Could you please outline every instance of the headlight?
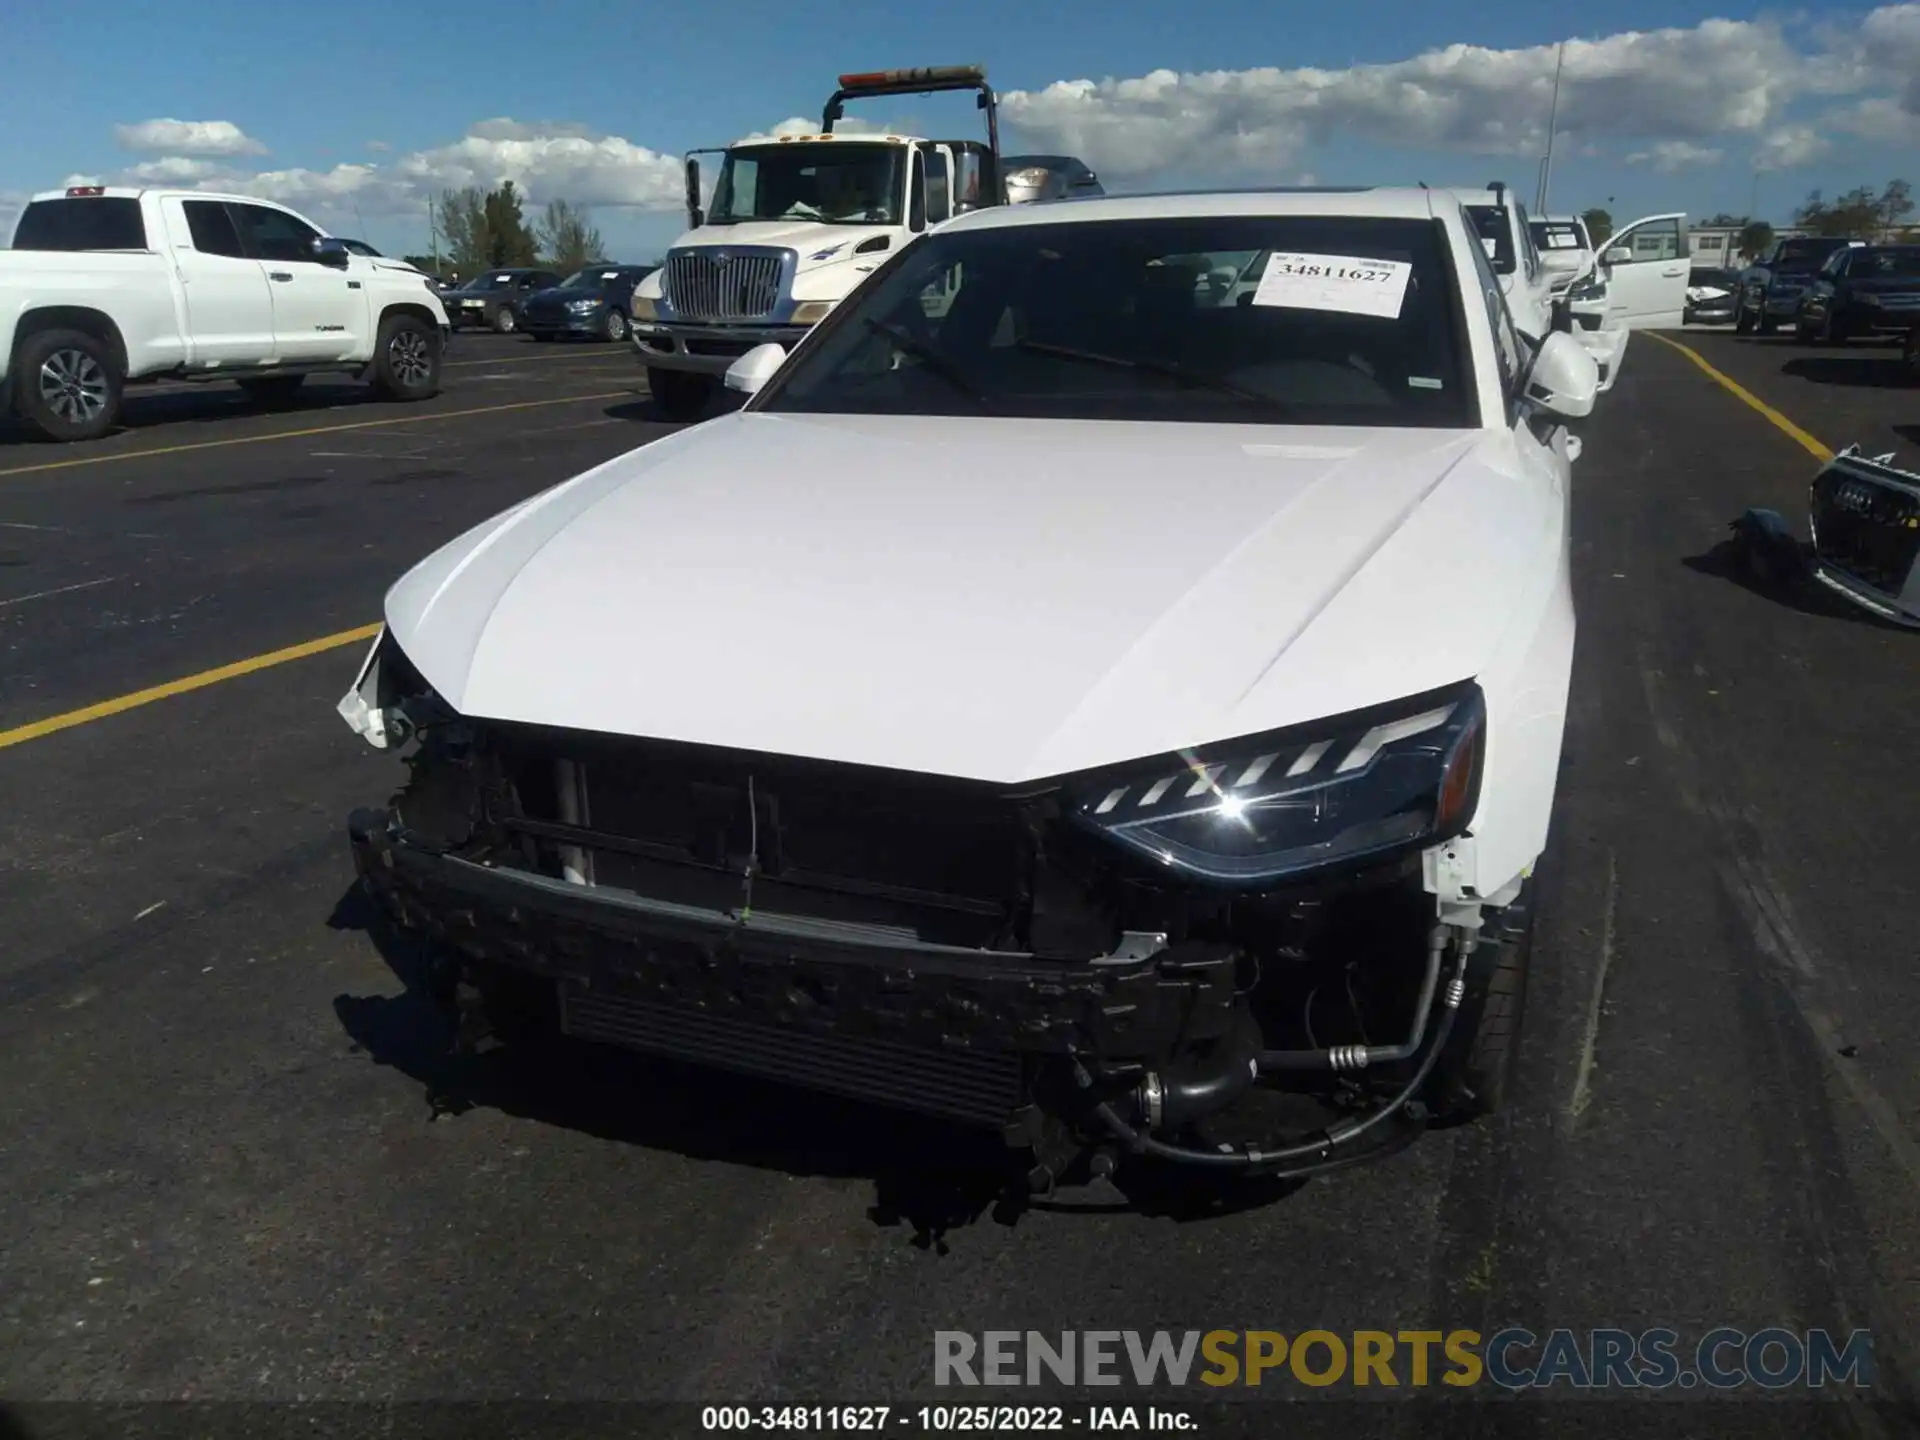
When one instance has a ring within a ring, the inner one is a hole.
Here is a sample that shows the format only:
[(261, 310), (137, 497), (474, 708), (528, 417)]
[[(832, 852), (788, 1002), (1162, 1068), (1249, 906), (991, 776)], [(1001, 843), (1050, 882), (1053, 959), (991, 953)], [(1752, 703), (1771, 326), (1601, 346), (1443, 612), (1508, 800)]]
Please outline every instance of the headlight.
[(600, 307), (603, 302), (598, 299), (576, 299), (568, 302), (568, 310), (577, 313), (589, 312)]
[(657, 319), (657, 308), (655, 299), (637, 296), (633, 296), (630, 303), (632, 319), (643, 321), (653, 321)]
[(833, 301), (812, 301), (798, 304), (795, 308), (792, 317), (792, 323), (803, 325), (813, 324), (824, 318), (832, 309), (837, 302)]
[(1313, 725), (1208, 746), (1173, 757), (1077, 778), (1068, 785), (1068, 810), (1077, 822), (1168, 869), (1217, 883), (1253, 886), (1334, 864), (1437, 843), (1461, 833), (1477, 806), (1485, 728), (1484, 700), (1477, 685), (1468, 685)]

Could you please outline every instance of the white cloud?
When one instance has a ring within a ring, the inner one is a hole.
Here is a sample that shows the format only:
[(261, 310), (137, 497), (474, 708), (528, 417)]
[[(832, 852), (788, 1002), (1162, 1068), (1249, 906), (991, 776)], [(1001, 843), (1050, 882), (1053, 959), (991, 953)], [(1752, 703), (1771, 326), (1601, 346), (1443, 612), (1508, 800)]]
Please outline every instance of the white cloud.
[(392, 147), (388, 142), (376, 139), (368, 141), (366, 147), (370, 152), (385, 153), (392, 151)]
[[(904, 120), (885, 124), (850, 115), (837, 121), (833, 134), (854, 135), (916, 134), (911, 123)], [(769, 130), (751, 133), (734, 142), (738, 144), (753, 143), (790, 136), (820, 134), (819, 120), (795, 116), (780, 121)]]
[(209, 156), (228, 157), (269, 153), (265, 145), (249, 136), (231, 121), (186, 121), (164, 118), (115, 126), (116, 137), (123, 148), (139, 152), (156, 152), (179, 156)]
[(209, 178), (219, 173), (219, 167), (211, 161), (181, 156), (166, 156), (155, 160), (138, 163), (117, 177), (124, 183), (163, 185), (186, 185)]
[(1770, 171), (1794, 168), (1808, 163), (1826, 153), (1830, 148), (1829, 140), (1811, 125), (1793, 124), (1780, 127), (1765, 135), (1752, 160), (1754, 170)]
[(1659, 173), (1673, 173), (1688, 168), (1718, 164), (1725, 154), (1721, 148), (1705, 146), (1686, 140), (1665, 140), (1655, 142), (1649, 149), (1630, 153), (1625, 157), (1627, 164), (1649, 164)]

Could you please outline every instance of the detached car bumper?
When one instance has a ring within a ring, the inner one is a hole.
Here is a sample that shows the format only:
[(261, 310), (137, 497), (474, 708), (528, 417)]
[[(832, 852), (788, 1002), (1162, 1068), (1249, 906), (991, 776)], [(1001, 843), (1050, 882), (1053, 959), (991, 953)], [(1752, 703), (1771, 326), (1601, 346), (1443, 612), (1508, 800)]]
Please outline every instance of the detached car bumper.
[(722, 376), (735, 361), (759, 344), (776, 343), (791, 349), (811, 330), (811, 325), (769, 325), (701, 326), (636, 321), (631, 324), (632, 341), (638, 359), (649, 367)]

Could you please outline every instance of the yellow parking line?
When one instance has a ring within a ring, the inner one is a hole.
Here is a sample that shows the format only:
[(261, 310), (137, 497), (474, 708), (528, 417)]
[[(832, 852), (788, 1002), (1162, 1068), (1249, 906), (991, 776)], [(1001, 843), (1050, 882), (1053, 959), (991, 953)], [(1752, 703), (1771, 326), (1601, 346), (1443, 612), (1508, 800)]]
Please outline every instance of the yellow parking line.
[(381, 628), (376, 622), (231, 663), (8, 730), (0, 731), (0, 748), (6, 748), (190, 692), (248, 674), (371, 639)]
[(1833, 458), (1834, 451), (1791, 420), (1712, 365), (1694, 348), (1656, 332), (1648, 331), (1649, 337), (1683, 353), (1714, 381), (1754, 410), (1823, 463)]
[(637, 392), (628, 390), (520, 401), (460, 410), (412, 413), (374, 420), (338, 424), (106, 454), (0, 469), (0, 478), (144, 458), (151, 458), (202, 450), (399, 425), (414, 424), (545, 407), (627, 397)]

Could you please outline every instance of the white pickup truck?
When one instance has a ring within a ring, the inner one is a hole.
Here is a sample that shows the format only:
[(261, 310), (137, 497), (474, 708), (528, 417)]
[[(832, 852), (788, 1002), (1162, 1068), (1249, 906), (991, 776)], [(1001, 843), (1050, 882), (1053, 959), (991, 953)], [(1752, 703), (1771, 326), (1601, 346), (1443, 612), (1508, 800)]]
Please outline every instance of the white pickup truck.
[(430, 281), (404, 263), (359, 254), (295, 212), (267, 201), (204, 192), (84, 186), (34, 196), (19, 218), (9, 251), (0, 252), (0, 414), (9, 406), (44, 435), (61, 442), (98, 438), (115, 426), (126, 383), (159, 379), (234, 380), (262, 401), (285, 400), (314, 372), (345, 371), (364, 376), (391, 399), (420, 401), (437, 394), (448, 320)]

